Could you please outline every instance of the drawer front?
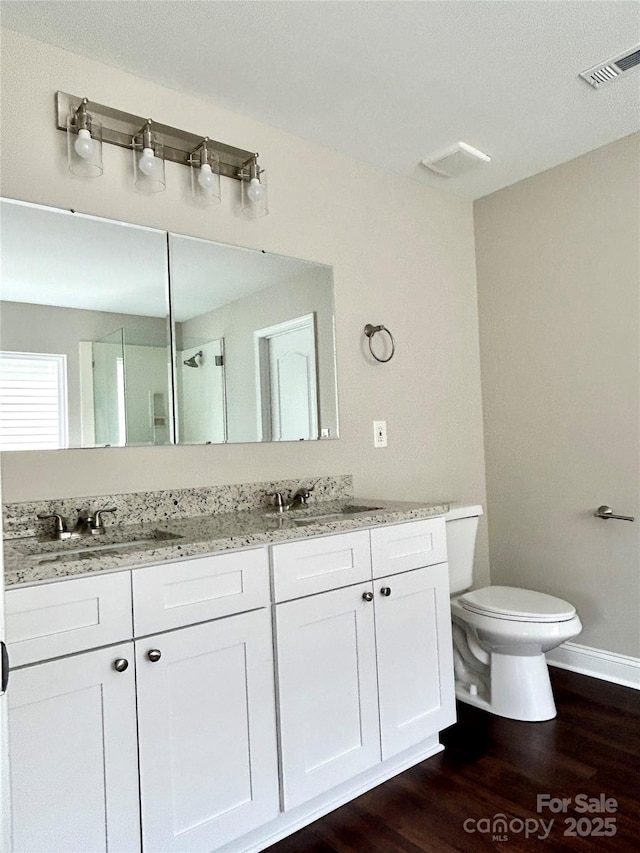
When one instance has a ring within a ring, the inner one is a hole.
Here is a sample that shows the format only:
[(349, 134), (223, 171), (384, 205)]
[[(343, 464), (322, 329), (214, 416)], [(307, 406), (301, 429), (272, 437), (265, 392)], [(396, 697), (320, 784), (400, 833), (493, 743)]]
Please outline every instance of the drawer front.
[(369, 532), (364, 530), (348, 533), (322, 537), (272, 546), (272, 554), (275, 602), (283, 601), (342, 587), (371, 579)]
[(6, 609), (6, 628), (11, 664), (14, 667), (98, 647), (132, 638), (131, 579), (129, 570), (107, 575), (77, 578), (30, 587), (7, 590), (5, 595)]
[(199, 558), (133, 570), (134, 636), (141, 636), (239, 613), (266, 606), (270, 604), (268, 557), (266, 547)]
[(444, 562), (447, 558), (445, 521), (443, 517), (433, 518), (379, 527), (371, 530), (371, 542), (373, 577), (377, 578)]

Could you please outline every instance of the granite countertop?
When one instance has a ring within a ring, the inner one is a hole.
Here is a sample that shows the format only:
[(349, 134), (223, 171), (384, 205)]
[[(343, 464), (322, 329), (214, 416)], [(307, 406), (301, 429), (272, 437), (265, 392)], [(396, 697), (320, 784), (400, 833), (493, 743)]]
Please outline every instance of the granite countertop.
[[(295, 509), (281, 514), (262, 511), (243, 511), (159, 521), (147, 521), (132, 525), (110, 525), (103, 535), (56, 541), (29, 536), (6, 539), (4, 543), (5, 585), (9, 587), (44, 582), (66, 577), (133, 568), (202, 555), (304, 538), (441, 515), (449, 510), (449, 504), (390, 502), (351, 499), (347, 501), (320, 501), (306, 508)], [(370, 508), (365, 511), (338, 517), (323, 518), (319, 516), (340, 512), (346, 504)]]

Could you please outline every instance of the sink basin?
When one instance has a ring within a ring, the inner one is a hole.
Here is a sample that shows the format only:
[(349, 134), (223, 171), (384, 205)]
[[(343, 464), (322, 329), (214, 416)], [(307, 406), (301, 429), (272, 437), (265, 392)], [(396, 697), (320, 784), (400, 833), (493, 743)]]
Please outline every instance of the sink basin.
[(145, 546), (149, 547), (161, 543), (177, 540), (183, 538), (178, 534), (156, 529), (152, 529), (133, 533), (122, 533), (118, 532), (103, 534), (108, 541), (87, 537), (73, 540), (42, 542), (36, 544), (29, 544), (28, 549), (24, 547), (20, 550), (28, 550), (33, 561), (40, 563), (66, 559), (70, 557), (80, 558), (93, 556), (97, 552), (119, 551), (123, 549)]
[(375, 506), (364, 506), (352, 504), (348, 504), (338, 510), (330, 512), (321, 512), (318, 507), (318, 512), (309, 511), (305, 511), (304, 516), (298, 517), (291, 515), (293, 522), (297, 525), (311, 524), (319, 521), (330, 520), (337, 520), (354, 515), (377, 511), (383, 509), (383, 507)]

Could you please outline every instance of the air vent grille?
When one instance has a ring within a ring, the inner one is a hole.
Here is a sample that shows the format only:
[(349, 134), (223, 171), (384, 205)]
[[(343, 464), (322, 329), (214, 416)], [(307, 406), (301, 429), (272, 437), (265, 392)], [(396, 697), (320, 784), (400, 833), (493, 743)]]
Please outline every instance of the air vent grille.
[(483, 163), (488, 163), (492, 160), (490, 156), (463, 142), (458, 142), (448, 148), (421, 160), (421, 164), (438, 175), (445, 177), (456, 177)]
[(624, 72), (632, 69), (639, 65), (640, 65), (640, 48), (632, 53), (616, 61), (616, 65), (620, 70)]
[(640, 45), (637, 45), (623, 53), (585, 71), (581, 72), (579, 76), (596, 89), (602, 85), (618, 78), (640, 67)]

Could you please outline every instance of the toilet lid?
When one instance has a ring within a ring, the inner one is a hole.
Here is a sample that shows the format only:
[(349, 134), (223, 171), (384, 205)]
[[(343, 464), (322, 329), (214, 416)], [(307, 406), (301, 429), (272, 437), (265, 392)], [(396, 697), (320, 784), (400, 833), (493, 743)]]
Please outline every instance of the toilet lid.
[(576, 614), (575, 608), (568, 602), (550, 595), (530, 590), (503, 586), (491, 586), (466, 593), (459, 598), (459, 602), (463, 608), (472, 612), (519, 621), (544, 622), (557, 622), (571, 620)]

